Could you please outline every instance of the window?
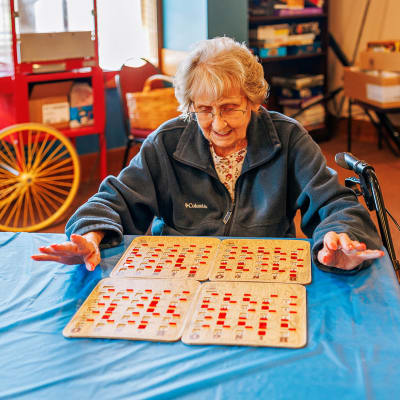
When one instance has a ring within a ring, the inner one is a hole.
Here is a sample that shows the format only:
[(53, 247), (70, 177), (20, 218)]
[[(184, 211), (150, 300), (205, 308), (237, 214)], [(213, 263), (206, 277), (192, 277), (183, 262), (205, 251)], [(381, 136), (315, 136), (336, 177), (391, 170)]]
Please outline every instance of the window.
[(157, 64), (158, 45), (157, 42), (157, 13), (156, 0), (120, 0), (116, 2), (108, 0), (97, 0), (98, 14), (99, 48), (100, 65), (103, 69), (112, 70), (119, 70), (121, 66), (128, 58), (137, 57), (144, 57)]
[(9, 74), (12, 69), (12, 41), (10, 21), (9, 0), (0, 0), (0, 75), (5, 74)]
[(56, 32), (79, 31), (93, 31), (93, 19), (92, 14), (93, 4), (93, 0), (18, 0), (16, 2), (19, 13), (19, 17), (16, 21), (17, 27), (19, 23), (18, 31), (22, 33), (45, 33)]
[[(121, 66), (128, 58), (137, 57), (144, 57), (158, 65), (157, 20), (157, 0), (97, 0), (98, 37), (100, 66), (107, 70), (119, 70)], [(16, 20), (17, 30), (22, 33), (38, 33), (93, 30), (93, 20), (92, 16), (93, 0), (16, 0), (15, 3), (20, 15)], [(12, 65), (11, 34), (9, 4), (9, 0), (0, 0), (0, 71)]]

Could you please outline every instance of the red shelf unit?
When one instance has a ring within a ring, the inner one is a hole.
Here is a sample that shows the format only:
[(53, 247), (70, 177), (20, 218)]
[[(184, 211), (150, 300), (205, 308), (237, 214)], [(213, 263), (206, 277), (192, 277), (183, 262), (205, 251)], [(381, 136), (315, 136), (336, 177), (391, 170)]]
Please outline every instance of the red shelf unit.
[[(70, 129), (59, 129), (62, 133), (74, 142), (77, 137), (89, 135), (98, 135), (100, 158), (100, 178), (104, 179), (107, 175), (106, 141), (105, 134), (105, 98), (103, 73), (98, 63), (97, 6), (97, 1), (93, 0), (94, 30), (94, 56), (76, 59), (66, 59), (32, 62), (20, 62), (18, 55), (18, 40), (15, 21), (16, 15), (14, 0), (10, 0), (11, 27), (12, 41), (13, 69), (11, 76), (0, 76), (0, 129), (12, 124), (29, 122), (29, 93), (30, 85), (42, 82), (54, 82), (64, 80), (78, 80), (84, 78), (89, 80), (93, 89), (93, 125)], [(57, 72), (33, 73), (38, 65), (42, 66), (63, 65), (63, 71)]]

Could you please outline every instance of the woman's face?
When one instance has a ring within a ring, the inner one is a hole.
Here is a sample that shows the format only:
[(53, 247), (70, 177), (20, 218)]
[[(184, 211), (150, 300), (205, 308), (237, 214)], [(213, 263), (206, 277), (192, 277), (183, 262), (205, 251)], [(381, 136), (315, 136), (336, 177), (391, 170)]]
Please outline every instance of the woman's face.
[(235, 152), (247, 146), (247, 129), (251, 116), (251, 111), (259, 108), (253, 104), (241, 93), (240, 88), (229, 92), (215, 101), (209, 101), (207, 98), (201, 97), (194, 99), (192, 107), (197, 116), (197, 121), (205, 137), (213, 146), (216, 153), (220, 156), (225, 156)]

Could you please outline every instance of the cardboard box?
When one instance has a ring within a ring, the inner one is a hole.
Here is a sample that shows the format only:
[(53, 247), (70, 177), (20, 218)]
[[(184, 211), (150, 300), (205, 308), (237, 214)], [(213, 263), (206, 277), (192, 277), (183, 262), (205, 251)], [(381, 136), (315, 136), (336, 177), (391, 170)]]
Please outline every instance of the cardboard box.
[(72, 86), (69, 97), (70, 101), (70, 128), (76, 128), (81, 126), (94, 125), (93, 112), (93, 89), (88, 82), (75, 82)]
[(385, 52), (369, 51), (365, 51), (360, 53), (359, 64), (362, 69), (371, 70), (400, 71), (400, 52)]
[(382, 108), (395, 108), (400, 107), (400, 75), (396, 76), (385, 77), (380, 74), (373, 75), (362, 71), (357, 67), (346, 67), (344, 70), (344, 92), (345, 96)]
[(50, 125), (56, 128), (68, 128), (70, 117), (70, 107), (68, 97), (73, 81), (61, 81), (57, 82), (36, 84), (33, 88), (30, 96), (29, 103), (30, 121)]
[(86, 105), (88, 106), (75, 107), (71, 107), (70, 110), (70, 119), (69, 126), (72, 128), (77, 128), (77, 127), (93, 125), (94, 124), (93, 113), (93, 105)]

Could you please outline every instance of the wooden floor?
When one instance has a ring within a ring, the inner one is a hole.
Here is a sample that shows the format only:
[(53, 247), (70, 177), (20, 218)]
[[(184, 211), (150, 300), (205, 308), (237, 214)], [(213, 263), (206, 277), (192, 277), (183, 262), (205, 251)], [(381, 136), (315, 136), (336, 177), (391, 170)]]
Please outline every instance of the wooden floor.
[[(386, 207), (393, 216), (400, 222), (400, 158), (395, 156), (385, 144), (383, 149), (379, 150), (376, 142), (375, 134), (369, 126), (365, 124), (358, 125), (352, 147), (352, 153), (359, 159), (364, 160), (375, 168), (384, 197)], [(67, 213), (62, 219), (55, 224), (43, 230), (42, 232), (64, 232), (65, 223), (74, 210), (81, 204), (85, 202), (92, 194), (96, 192), (100, 182), (98, 176), (98, 166), (99, 160), (97, 156), (82, 156), (82, 180), (79, 192)], [(336, 170), (339, 175), (340, 182), (344, 184), (344, 179), (354, 175), (351, 171), (338, 167), (334, 161), (335, 154), (346, 151), (346, 124), (342, 121), (338, 126), (334, 135), (329, 141), (321, 142), (320, 146), (327, 160), (328, 165)], [(123, 152), (123, 148), (109, 151), (108, 158), (109, 170), (109, 174), (117, 175), (121, 167)], [(400, 258), (400, 233), (392, 222), (390, 223), (391, 231), (397, 257)], [(377, 224), (375, 214), (373, 211), (372, 216)], [(296, 225), (298, 226), (300, 218), (296, 218)], [(132, 154), (133, 155), (138, 148), (134, 148)], [(363, 136), (363, 132), (369, 133)], [(300, 231), (299, 236), (303, 236)], [(365, 205), (362, 198), (361, 202)]]

